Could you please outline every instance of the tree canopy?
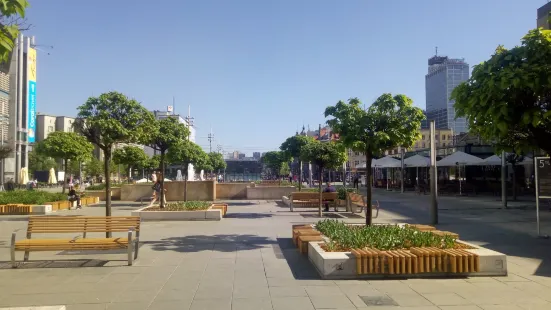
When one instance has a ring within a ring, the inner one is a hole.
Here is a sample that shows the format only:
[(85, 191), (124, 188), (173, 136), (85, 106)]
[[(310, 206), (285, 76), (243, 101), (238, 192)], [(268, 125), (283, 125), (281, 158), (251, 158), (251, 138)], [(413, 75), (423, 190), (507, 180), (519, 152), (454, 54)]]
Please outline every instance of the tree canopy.
[(300, 157), (303, 161), (308, 161), (318, 166), (318, 177), (320, 197), (319, 202), (319, 216), (322, 217), (322, 185), (323, 181), (322, 178), (324, 169), (335, 169), (341, 166), (347, 159), (347, 154), (342, 144), (330, 141), (331, 142), (321, 142), (317, 140), (306, 145), (302, 149)]
[(193, 142), (187, 140), (183, 140), (173, 147), (168, 150), (167, 157), (169, 161), (175, 164), (180, 164), (187, 167), (188, 164), (196, 165), (201, 162), (207, 161), (207, 155), (200, 146)]
[(143, 149), (139, 147), (135, 146), (130, 146), (128, 145), (121, 148), (117, 148), (113, 153), (113, 161), (117, 164), (126, 165), (129, 173), (128, 176), (130, 180), (132, 168), (141, 168), (146, 166), (149, 160), (149, 158)]
[[(413, 106), (413, 101), (405, 95), (394, 95), (386, 93), (376, 99), (374, 103), (367, 109), (362, 108), (362, 102), (357, 98), (350, 98), (347, 103), (340, 100), (335, 106), (326, 107), (325, 117), (334, 117), (327, 121), (333, 132), (339, 134), (339, 141), (346, 147), (358, 152), (363, 152), (366, 157), (366, 167), (371, 167), (371, 162), (374, 157), (383, 155), (386, 150), (394, 149), (398, 147), (409, 148), (420, 138), (420, 132), (421, 122), (425, 117), (421, 109)], [(366, 197), (368, 208), (366, 216), (367, 225), (371, 224), (371, 199), (371, 169), (366, 169), (367, 189)]]
[(212, 170), (216, 171), (223, 170), (227, 167), (226, 161), (224, 159), (222, 154), (221, 153), (213, 152), (209, 152), (208, 155), (209, 161), (212, 168)]
[[(84, 161), (90, 158), (93, 151), (93, 146), (82, 136), (73, 132), (67, 132), (57, 131), (49, 134), (47, 138), (37, 144), (36, 150), (43, 155), (54, 158), (60, 159), (64, 161), (65, 173), (69, 175), (70, 171), (69, 161)], [(63, 187), (63, 192), (65, 192), (65, 187)]]
[(471, 131), (479, 135), (486, 140), (493, 142), (499, 150), (513, 151), (520, 152), (540, 148), (551, 154), (551, 30), (535, 29), (529, 31), (527, 35), (523, 37), (521, 45), (510, 49), (498, 46), (494, 54), (489, 59), (474, 67), (471, 78), (457, 87), (453, 92), (451, 98), (455, 100), (456, 117), (466, 117)]
[(57, 170), (58, 164), (54, 159), (49, 156), (42, 154), (35, 149), (28, 153), (29, 159), (29, 171), (32, 175), (36, 171), (48, 171), (53, 168)]
[(288, 161), (289, 159), (288, 155), (284, 152), (282, 151), (269, 151), (264, 154), (261, 159), (262, 163), (263, 163), (271, 170), (273, 174), (279, 174), (281, 167), (283, 163)]
[(160, 198), (160, 207), (164, 209), (164, 180), (165, 162), (167, 151), (178, 146), (182, 146), (189, 135), (189, 129), (183, 124), (179, 122), (176, 118), (169, 117), (163, 119), (154, 121), (148, 140), (148, 144), (154, 149), (160, 152), (160, 166), (163, 176), (160, 180), (161, 185)]
[(305, 146), (314, 141), (315, 140), (311, 137), (300, 135), (296, 135), (288, 138), (281, 144), (280, 149), (281, 151), (285, 152), (286, 156), (294, 159), (299, 161), (299, 192), (302, 188), (302, 174), (303, 176), (302, 169), (303, 165), (300, 156), (302, 150)]
[(24, 23), (25, 12), (29, 5), (28, 0), (0, 0), (0, 62), (6, 62), (10, 59), (10, 55), (15, 45), (15, 41)]
[[(110, 166), (112, 158), (112, 150), (114, 145), (118, 143), (129, 143), (147, 141), (150, 137), (154, 120), (153, 114), (148, 111), (137, 101), (117, 92), (109, 92), (100, 95), (99, 97), (91, 97), (82, 105), (78, 107), (78, 113), (77, 118), (74, 124), (76, 131), (81, 133), (87, 140), (100, 148), (104, 154), (104, 172), (106, 184), (106, 216), (111, 216), (111, 186), (110, 177), (111, 171)], [(108, 238), (112, 233), (107, 233)]]

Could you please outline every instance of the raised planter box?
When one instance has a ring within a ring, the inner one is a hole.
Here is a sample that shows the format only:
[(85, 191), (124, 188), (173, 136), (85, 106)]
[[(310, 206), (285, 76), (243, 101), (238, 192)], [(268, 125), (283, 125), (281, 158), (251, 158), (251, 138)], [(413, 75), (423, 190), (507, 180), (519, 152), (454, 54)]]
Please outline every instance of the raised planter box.
[(273, 200), (278, 199), (283, 196), (288, 196), (297, 189), (293, 186), (260, 186), (258, 187), (247, 187), (246, 191), (247, 199), (252, 199)]
[(475, 249), (464, 249), (463, 251), (478, 255), (477, 272), (427, 272), (388, 274), (358, 274), (358, 266), (356, 257), (350, 252), (327, 252), (320, 246), (325, 242), (309, 242), (308, 247), (308, 256), (322, 278), (327, 279), (370, 279), (391, 278), (396, 277), (401, 278), (432, 277), (455, 276), (507, 276), (507, 260), (506, 255), (501, 253), (477, 246), (461, 241), (459, 242), (469, 245)]
[(142, 208), (131, 213), (132, 216), (140, 216), (142, 220), (147, 221), (219, 221), (222, 219), (224, 212), (224, 207), (214, 205), (209, 208), (210, 209), (198, 211), (143, 211), (149, 207)]

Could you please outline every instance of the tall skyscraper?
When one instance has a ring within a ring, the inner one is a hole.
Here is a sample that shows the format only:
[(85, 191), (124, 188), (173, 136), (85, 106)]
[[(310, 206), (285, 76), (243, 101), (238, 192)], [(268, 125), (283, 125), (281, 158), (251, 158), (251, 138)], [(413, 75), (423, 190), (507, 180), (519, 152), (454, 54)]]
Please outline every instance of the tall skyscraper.
[(551, 2), (547, 2), (546, 4), (539, 8), (538, 7), (537, 14), (537, 27), (539, 28), (541, 27), (547, 30), (551, 29), (550, 25), (549, 20), (551, 17)]
[(428, 73), (425, 77), (426, 93), (426, 113), (428, 121), (435, 120), (436, 129), (451, 129), (457, 134), (468, 131), (466, 118), (461, 118), (455, 119), (455, 115), (454, 101), (450, 99), (452, 91), (461, 83), (469, 79), (470, 73), (469, 65), (462, 59), (451, 59), (445, 56), (434, 56), (428, 60)]

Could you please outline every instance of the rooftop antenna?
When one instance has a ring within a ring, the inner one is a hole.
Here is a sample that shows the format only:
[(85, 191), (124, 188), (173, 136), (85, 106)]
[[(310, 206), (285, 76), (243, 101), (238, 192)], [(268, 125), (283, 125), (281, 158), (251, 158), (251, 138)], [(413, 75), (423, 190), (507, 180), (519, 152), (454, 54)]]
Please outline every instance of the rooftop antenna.
[(438, 56), (438, 48), (436, 45), (435, 50), (435, 56)]

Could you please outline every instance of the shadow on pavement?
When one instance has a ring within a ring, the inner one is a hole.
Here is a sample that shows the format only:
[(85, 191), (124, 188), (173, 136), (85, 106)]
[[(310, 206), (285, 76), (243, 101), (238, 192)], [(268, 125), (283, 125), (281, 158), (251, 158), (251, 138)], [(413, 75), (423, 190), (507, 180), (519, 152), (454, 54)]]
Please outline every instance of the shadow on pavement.
[(231, 201), (227, 201), (228, 206), (246, 206), (257, 205), (257, 203), (253, 202), (247, 202), (239, 201), (241, 202)]
[(268, 218), (273, 216), (271, 214), (259, 213), (230, 213), (226, 214), (225, 218), (244, 219), (249, 219)]
[[(17, 269), (27, 269), (50, 268), (68, 268), (91, 267), (101, 267), (107, 264), (110, 261), (104, 260), (83, 259), (81, 260), (40, 260), (24, 262), (18, 262), (18, 266)], [(12, 262), (0, 261), (0, 270), (5, 269), (13, 269), (11, 263)]]
[(277, 257), (281, 258), (286, 260), (292, 272), (294, 277), (299, 280), (304, 280), (321, 279), (313, 264), (309, 261), (307, 256), (299, 253), (296, 247), (293, 243), (292, 238), (277, 238), (277, 246), (274, 246), (274, 251)]
[(277, 243), (275, 241), (263, 236), (245, 234), (247, 235), (227, 234), (229, 235), (214, 235), (210, 236), (202, 235), (194, 235), (182, 237), (173, 237), (162, 239), (158, 241), (144, 241), (140, 243), (150, 245), (152, 250), (157, 251), (172, 251), (186, 253), (190, 252), (211, 251), (230, 252), (235, 251), (241, 248), (248, 249), (257, 249), (264, 248), (268, 245)]
[[(539, 276), (551, 277), (551, 240), (535, 238), (535, 211), (531, 210), (488, 209), (482, 208), (477, 210), (468, 209), (460, 211), (439, 210), (439, 224), (435, 225), (438, 229), (458, 233), (462, 240), (477, 242), (486, 248), (500, 252), (510, 256), (542, 260), (533, 274)], [(385, 195), (378, 195), (382, 210), (398, 214), (410, 218), (405, 222), (425, 224), (430, 224), (428, 203), (421, 202), (407, 203), (407, 200), (397, 201), (400, 197), (389, 197)], [(531, 233), (528, 228), (532, 224), (534, 229)], [(447, 201), (440, 201), (443, 208)], [(550, 225), (548, 220), (541, 225)]]

